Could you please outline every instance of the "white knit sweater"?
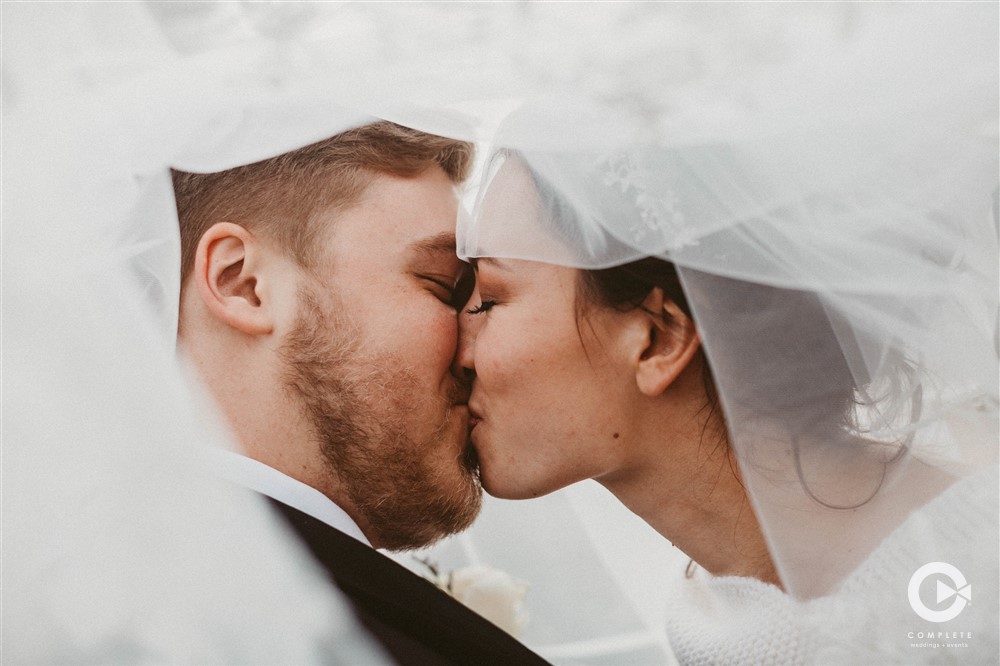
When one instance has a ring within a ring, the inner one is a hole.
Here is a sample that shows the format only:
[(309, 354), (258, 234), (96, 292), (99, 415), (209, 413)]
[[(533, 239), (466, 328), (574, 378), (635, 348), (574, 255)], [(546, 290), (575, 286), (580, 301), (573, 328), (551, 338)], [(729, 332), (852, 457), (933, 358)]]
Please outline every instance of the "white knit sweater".
[[(831, 595), (799, 603), (776, 587), (751, 578), (710, 576), (700, 569), (688, 580), (678, 571), (668, 610), (667, 633), (680, 664), (860, 664), (925, 663), (998, 664), (998, 601), (1000, 537), (998, 530), (998, 468), (993, 466), (952, 486), (896, 529)], [(908, 603), (907, 586), (912, 573), (929, 561), (944, 561), (959, 567), (972, 587), (972, 601), (955, 620), (934, 624), (918, 617)]]

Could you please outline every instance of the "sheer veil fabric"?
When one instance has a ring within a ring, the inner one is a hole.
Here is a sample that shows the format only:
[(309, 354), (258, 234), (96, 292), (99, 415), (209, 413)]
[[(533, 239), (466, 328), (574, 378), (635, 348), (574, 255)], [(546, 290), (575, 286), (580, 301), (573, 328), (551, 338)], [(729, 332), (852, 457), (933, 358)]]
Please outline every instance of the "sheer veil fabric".
[(432, 131), (462, 135), (469, 126), (443, 112), (395, 112), (345, 92), (323, 75), (321, 53), (254, 26), (253, 19), (294, 36), (297, 24), (232, 4), (4, 4), (3, 11), (4, 440), (3, 445), (3, 659), (23, 663), (388, 663), (296, 539), (258, 498), (246, 497), (207, 475), (206, 449), (234, 445), (206, 395), (175, 353), (180, 249), (169, 167), (212, 172), (276, 155), (372, 120), (375, 114)]
[[(906, 551), (887, 584), (893, 599), (856, 612), (899, 623), (882, 643), (908, 648), (907, 631), (921, 625), (907, 581), (923, 564), (946, 561), (982, 583), (981, 606), (945, 628), (985, 628), (975, 655), (996, 658), (996, 631), (989, 628), (997, 603), (997, 296), (997, 7), (971, 6), (962, 11), (935, 4), (880, 18), (832, 48), (816, 47), (795, 60), (755, 69), (735, 89), (683, 89), (655, 117), (631, 115), (605, 100), (545, 96), (528, 101), (500, 124), (473, 214), (458, 227), (460, 256), (526, 259), (588, 269), (607, 268), (652, 255), (677, 265), (719, 392), (730, 443), (785, 591), (804, 604), (850, 589), (870, 558), (886, 560), (880, 545)], [(966, 508), (978, 527), (965, 532), (963, 545), (939, 518), (947, 494), (980, 487), (984, 500)], [(913, 651), (913, 660), (933, 658)]]
[[(3, 658), (23, 663), (378, 663), (382, 658), (292, 536), (259, 504), (205, 476), (203, 451), (235, 445), (209, 400), (175, 352), (180, 250), (169, 169), (216, 171), (270, 157), (380, 117), (455, 138), (478, 140), (507, 98), (538, 83), (517, 83), (512, 31), (524, 24), (520, 8), (397, 4), (89, 3), (3, 3), (3, 388)], [(525, 537), (518, 561), (505, 540), (489, 540), (512, 514), (493, 503), (482, 526), (433, 552), (442, 564), (492, 563), (536, 584), (529, 644), (556, 644), (563, 653), (607, 654), (606, 647), (571, 647), (583, 637), (601, 635), (617, 646), (635, 643), (662, 662), (663, 648), (651, 647), (640, 622), (564, 502), (546, 503), (513, 511)], [(576, 588), (537, 583), (566, 570), (566, 554), (549, 540), (554, 520), (582, 552), (568, 556), (588, 590), (599, 575), (603, 603), (570, 614)], [(609, 602), (616, 613), (610, 623), (602, 612)], [(544, 558), (531, 555), (533, 547), (547, 547)]]
[[(823, 596), (859, 564), (840, 555), (918, 514), (932, 498), (908, 496), (912, 470), (938, 468), (957, 478), (996, 465), (996, 140), (996, 7), (750, 6), (540, 3), (416, 5), (408, 3), (149, 3), (3, 3), (3, 525), (3, 657), (18, 662), (371, 662), (381, 658), (303, 552), (262, 507), (202, 476), (204, 448), (233, 442), (175, 351), (179, 250), (169, 168), (213, 172), (279, 154), (378, 117), (509, 149), (567, 201), (569, 239), (532, 226), (492, 228), (484, 210), (522, 192), (498, 190), (510, 156), (487, 161), (477, 213), (458, 227), (462, 255), (520, 257), (587, 267), (614, 265), (648, 253), (676, 261), (689, 291), (706, 295), (695, 305), (750, 490), (787, 587), (798, 597)], [(582, 484), (531, 503), (491, 501), (473, 529), (425, 553), (447, 566), (477, 561), (502, 567), (531, 584), (526, 642), (557, 663), (664, 663), (671, 659), (662, 618), (669, 600), (662, 585), (687, 559), (594, 485)], [(880, 444), (855, 457), (823, 444), (820, 414), (842, 387), (820, 367), (798, 376), (783, 352), (819, 332), (845, 351), (838, 376), (856, 388), (858, 408), (846, 432)], [(816, 316), (768, 320), (773, 292), (729, 290), (733, 282), (809, 293)], [(845, 543), (828, 507), (860, 503), (876, 488), (870, 530)], [(748, 348), (769, 368), (766, 394), (737, 360)], [(527, 98), (494, 138), (485, 132), (495, 111)], [(771, 454), (794, 440), (798, 468)], [(842, 470), (861, 470), (855, 485), (842, 485)], [(784, 339), (770, 339), (778, 323), (793, 323)], [(733, 299), (744, 309), (735, 341)], [(933, 532), (916, 553), (934, 553)], [(787, 519), (787, 511), (803, 511), (816, 520)], [(801, 495), (801, 479), (821, 503)]]

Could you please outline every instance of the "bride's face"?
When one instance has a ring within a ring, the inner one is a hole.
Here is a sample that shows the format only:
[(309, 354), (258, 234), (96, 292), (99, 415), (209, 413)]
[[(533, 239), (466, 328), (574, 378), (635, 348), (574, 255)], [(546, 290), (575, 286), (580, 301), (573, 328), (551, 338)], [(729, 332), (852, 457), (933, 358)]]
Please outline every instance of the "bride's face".
[(635, 377), (628, 361), (628, 351), (619, 334), (621, 313), (595, 308), (579, 314), (576, 287), (579, 274), (578, 270), (534, 261), (483, 259), (477, 261), (477, 286), (461, 319), (460, 363), (475, 375), (469, 406), (471, 438), (479, 456), (484, 489), (496, 496), (510, 499), (537, 497), (580, 480), (608, 476), (628, 465), (630, 409), (635, 393)]

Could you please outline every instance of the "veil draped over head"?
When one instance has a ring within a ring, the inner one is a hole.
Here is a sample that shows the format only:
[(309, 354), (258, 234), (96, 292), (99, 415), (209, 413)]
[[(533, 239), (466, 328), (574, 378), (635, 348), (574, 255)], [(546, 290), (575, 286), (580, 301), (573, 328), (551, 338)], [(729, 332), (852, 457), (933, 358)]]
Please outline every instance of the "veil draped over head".
[[(818, 43), (795, 59), (747, 70), (741, 78), (649, 91), (630, 107), (618, 99), (542, 97), (527, 102), (500, 125), (472, 216), (459, 226), (459, 255), (533, 260), (586, 269), (603, 269), (650, 256), (676, 265), (718, 390), (732, 451), (785, 590), (798, 600), (816, 600), (847, 588), (873, 566), (869, 556), (894, 536), (906, 556), (893, 564), (892, 598), (878, 608), (911, 628), (921, 624), (906, 593), (911, 575), (923, 564), (944, 561), (979, 582), (972, 611), (946, 628), (982, 626), (994, 652), (998, 548), (996, 498), (998, 447), (997, 8), (933, 4), (878, 16), (836, 43)], [(982, 499), (943, 520), (933, 508), (940, 497), (968, 498), (982, 491)]]
[(207, 396), (175, 353), (181, 245), (169, 168), (202, 172), (219, 171), (286, 152), (381, 117), (433, 132), (469, 138), (472, 127), (461, 117), (413, 106), (405, 112), (352, 93), (344, 81), (323, 74), (330, 54), (304, 31), (311, 24), (290, 10), (223, 3), (5, 3), (3, 10), (3, 316), (4, 404), (3, 469), (3, 658), (20, 663), (378, 663), (384, 658), (292, 533), (274, 518), (264, 502), (222, 485), (205, 471), (204, 451), (234, 444)]
[[(857, 564), (847, 553), (872, 540), (827, 519), (873, 507), (872, 536), (919, 516), (924, 498), (907, 495), (910, 470), (929, 466), (960, 479), (980, 468), (996, 470), (996, 34), (996, 7), (919, 8), (661, 5), (657, 3), (465, 5), (151, 2), (147, 3), (3, 3), (3, 650), (17, 662), (366, 662), (379, 657), (306, 556), (260, 506), (204, 478), (199, 456), (208, 447), (233, 445), (220, 420), (175, 353), (180, 250), (169, 169), (217, 171), (283, 153), (379, 117), (458, 139), (480, 139), (502, 100), (560, 93), (511, 117), (493, 143), (505, 150), (489, 162), (476, 216), (458, 228), (462, 254), (529, 258), (594, 269), (652, 254), (679, 265), (717, 380), (744, 477), (787, 589), (801, 598), (824, 594)], [(669, 601), (657, 585), (671, 546), (590, 485), (530, 503), (489, 502), (473, 530), (436, 550), (445, 561), (498, 563), (532, 584), (526, 642), (556, 662), (663, 661), (669, 657), (659, 613)], [(506, 165), (523, 164), (550, 189), (564, 214), (543, 227), (490, 227), (487, 210), (525, 192), (503, 190)], [(805, 374), (793, 372), (817, 341), (839, 352)], [(913, 556), (931, 558), (941, 526), (933, 525)], [(832, 412), (850, 415), (830, 440)]]
[[(2, 487), (3, 535), (3, 657), (18, 662), (372, 663), (381, 657), (293, 536), (258, 502), (220, 485), (204, 471), (204, 450), (235, 445), (207, 395), (175, 352), (180, 268), (180, 242), (169, 168), (209, 173), (271, 157), (379, 118), (454, 138), (479, 141), (507, 97), (546, 85), (547, 75), (526, 70), (516, 35), (527, 27), (544, 46), (544, 27), (519, 5), (439, 5), (347, 3), (163, 2), (103, 3), (3, 3), (3, 412)], [(563, 652), (607, 655), (607, 647), (579, 644), (597, 634), (615, 646), (637, 642), (658, 661), (664, 653), (646, 637), (641, 621), (591, 548), (565, 500), (513, 507), (491, 501), (475, 532), (443, 545), (441, 564), (499, 563), (533, 584), (528, 645), (555, 644)], [(482, 535), (500, 535), (520, 524), (521, 548)], [(580, 588), (601, 592), (601, 604), (577, 604)], [(556, 585), (537, 584), (567, 571), (567, 560), (579, 574)], [(566, 530), (567, 540), (558, 546), (550, 540), (554, 524)], [(588, 552), (565, 553), (566, 542)]]

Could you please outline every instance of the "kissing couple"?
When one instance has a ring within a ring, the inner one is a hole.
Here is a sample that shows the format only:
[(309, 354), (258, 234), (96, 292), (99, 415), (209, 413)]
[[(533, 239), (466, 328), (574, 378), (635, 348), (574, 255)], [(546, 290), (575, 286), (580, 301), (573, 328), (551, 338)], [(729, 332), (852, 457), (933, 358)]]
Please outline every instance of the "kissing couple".
[[(927, 332), (947, 321), (968, 360), (994, 353), (981, 327), (956, 325), (971, 315), (947, 299), (953, 274), (990, 275), (975, 253), (956, 264), (935, 259), (989, 235), (974, 224), (950, 226), (912, 202), (905, 216), (870, 217), (867, 200), (893, 207), (912, 182), (873, 192), (869, 183), (844, 182), (842, 192), (798, 176), (816, 161), (807, 141), (796, 153), (756, 146), (639, 144), (614, 132), (616, 119), (574, 110), (578, 122), (567, 128), (550, 105), (525, 105), (503, 123), (485, 163), (474, 212), (459, 216), (459, 190), (474, 166), (473, 144), (380, 119), (278, 156), (215, 173), (172, 172), (183, 246), (178, 342), (224, 415), (239, 446), (216, 457), (218, 474), (265, 497), (315, 556), (366, 628), (398, 663), (541, 663), (541, 657), (377, 551), (417, 549), (470, 526), (480, 509), (482, 489), (500, 498), (529, 499), (593, 478), (689, 558), (664, 621), (672, 649), (681, 663), (846, 662), (905, 654), (904, 646), (856, 639), (874, 626), (897, 633), (910, 619), (893, 586), (926, 561), (960, 562), (958, 569), (988, 573), (994, 530), (940, 522), (962, 506), (980, 516), (995, 515), (995, 454), (987, 445), (996, 401), (965, 373), (976, 365), (940, 353), (944, 340)], [(962, 414), (959, 426), (941, 429), (945, 414)], [(948, 184), (923, 180), (928, 199)], [(847, 148), (835, 169), (857, 157)], [(992, 460), (984, 472), (967, 461)], [(964, 463), (940, 452), (962, 450)]]
[[(166, 3), (3, 3), (2, 350), (2, 661), (21, 663), (784, 664), (999, 663), (998, 322), (997, 3)], [(532, 584), (524, 643), (389, 557), (436, 543), (469, 561), (502, 564)], [(487, 533), (493, 518), (516, 514), (520, 510), (509, 534)]]

